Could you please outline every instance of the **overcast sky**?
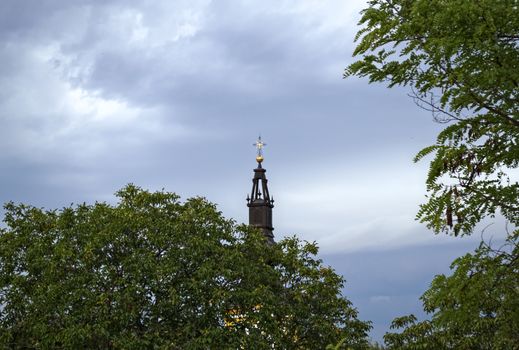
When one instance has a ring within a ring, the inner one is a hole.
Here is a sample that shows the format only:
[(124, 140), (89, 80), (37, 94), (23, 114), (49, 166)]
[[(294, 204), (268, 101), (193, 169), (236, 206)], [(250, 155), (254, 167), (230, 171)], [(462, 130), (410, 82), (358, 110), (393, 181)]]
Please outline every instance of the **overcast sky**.
[(479, 237), (464, 239), (435, 236), (414, 219), (418, 204), (424, 200), (427, 163), (413, 165), (412, 158), (420, 148), (432, 144), (441, 125), (435, 124), (429, 114), (415, 106), (404, 88), (388, 89), (357, 78), (342, 79), (343, 69), (351, 62), (358, 15), (367, 2), (359, 0), (302, 1), (60, 0), (1, 0), (0, 13), (0, 202), (11, 200), (51, 208), (87, 201), (115, 201), (113, 193), (130, 182), (151, 190), (164, 188), (185, 197), (201, 195), (218, 204), (225, 216), (247, 222), (246, 194), (250, 191), (255, 152), (252, 145), (260, 132), (266, 144), (264, 161), (271, 192), (275, 197), (274, 222), (276, 240), (288, 234), (319, 243), (322, 257), (348, 279), (344, 293), (358, 308), (362, 318), (374, 321), (373, 337), (379, 341), (394, 317), (413, 312), (421, 315), (419, 298), (435, 274), (447, 272), (450, 261), (474, 247)]

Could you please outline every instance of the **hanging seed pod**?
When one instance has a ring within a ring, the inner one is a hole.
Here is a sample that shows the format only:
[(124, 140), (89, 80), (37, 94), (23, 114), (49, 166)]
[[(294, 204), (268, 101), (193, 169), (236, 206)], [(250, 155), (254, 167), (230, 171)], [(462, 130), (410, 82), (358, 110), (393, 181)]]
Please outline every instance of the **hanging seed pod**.
[(446, 212), (447, 225), (452, 228), (453, 226), (452, 205), (451, 207), (450, 201), (447, 205)]

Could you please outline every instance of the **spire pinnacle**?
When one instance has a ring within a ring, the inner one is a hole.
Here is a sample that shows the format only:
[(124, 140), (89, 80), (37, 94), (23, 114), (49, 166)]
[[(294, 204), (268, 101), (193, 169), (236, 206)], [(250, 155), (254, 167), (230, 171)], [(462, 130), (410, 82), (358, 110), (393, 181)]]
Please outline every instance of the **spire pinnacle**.
[(261, 165), (262, 161), (264, 160), (263, 155), (263, 149), (267, 144), (263, 142), (260, 135), (258, 138), (258, 140), (252, 145), (256, 147), (257, 151), (256, 161)]
[(247, 196), (247, 207), (249, 207), (249, 225), (259, 228), (267, 240), (268, 244), (274, 244), (274, 239), (272, 221), (272, 209), (274, 206), (273, 198), (271, 199), (267, 185), (268, 181), (265, 175), (266, 171), (261, 164), (263, 160), (263, 147), (267, 145), (262, 140), (260, 135), (257, 141), (252, 145), (256, 147), (257, 151), (256, 161), (258, 162), (258, 166), (254, 170), (254, 176), (252, 180), (253, 184), (250, 196)]

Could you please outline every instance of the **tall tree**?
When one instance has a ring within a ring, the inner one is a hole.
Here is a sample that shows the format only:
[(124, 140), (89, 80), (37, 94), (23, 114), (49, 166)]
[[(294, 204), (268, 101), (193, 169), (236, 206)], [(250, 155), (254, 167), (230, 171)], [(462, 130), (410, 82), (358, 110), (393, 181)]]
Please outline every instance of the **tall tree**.
[(359, 23), (362, 27), (356, 37), (359, 42), (353, 54), (363, 57), (346, 68), (345, 78), (353, 75), (369, 77), (370, 82), (387, 82), (390, 87), (397, 85), (411, 86), (413, 96), (420, 105), (431, 110), (437, 121), (451, 123), (438, 136), (436, 144), (422, 150), (416, 157), (417, 161), (434, 152), (427, 180), (429, 201), (421, 206), (418, 217), (436, 232), (444, 231), (456, 234), (468, 234), (483, 217), (500, 213), (513, 224), (519, 225), (519, 184), (510, 177), (509, 170), (519, 166), (519, 19), (519, 1), (512, 0), (371, 0)]
[(345, 77), (353, 76), (368, 77), (370, 82), (387, 82), (390, 87), (398, 85), (409, 86), (416, 103), (432, 112), (436, 121), (448, 124), (438, 136), (435, 144), (420, 151), (414, 161), (433, 155), (427, 179), (428, 201), (420, 206), (417, 217), (436, 233), (444, 232), (458, 236), (473, 233), (476, 224), (499, 213), (511, 224), (512, 230), (506, 232), (506, 245), (496, 250), (483, 242), (477, 250), (458, 259), (452, 264), (453, 274), (436, 276), (430, 288), (422, 297), (425, 311), (432, 315), (431, 320), (420, 322), (412, 315), (395, 319), (391, 328), (402, 329), (401, 333), (390, 333), (385, 336), (386, 344), (393, 349), (518, 349), (519, 339), (519, 249), (519, 184), (517, 178), (519, 159), (519, 44), (519, 2), (515, 0), (369, 0), (369, 7), (363, 10), (354, 55), (362, 57), (345, 69)]
[(418, 322), (413, 315), (396, 318), (392, 323), (391, 328), (402, 332), (387, 333), (384, 338), (389, 349), (409, 350), (414, 349), (428, 349), (432, 350), (453, 349), (490, 350), (500, 349), (505, 350), (519, 350), (519, 245), (511, 239), (497, 250), (484, 243), (473, 253), (465, 255), (455, 260), (451, 267), (454, 271), (451, 276), (439, 275), (434, 278), (429, 289), (421, 297), (426, 312), (432, 314), (431, 320)]
[(272, 246), (267, 245), (260, 233), (246, 226), (238, 226), (232, 221), (224, 218), (214, 205), (201, 198), (192, 198), (181, 204), (177, 195), (163, 191), (151, 193), (130, 185), (118, 192), (119, 203), (114, 206), (104, 203), (66, 207), (60, 210), (44, 210), (25, 205), (6, 204), (5, 227), (0, 233), (0, 348), (15, 348), (194, 349), (283, 348), (287, 349), (320, 348), (346, 337), (346, 345), (360, 349), (367, 346), (366, 335), (370, 325), (357, 319), (357, 312), (349, 301), (340, 294), (345, 280), (316, 258), (317, 247), (291, 238)]

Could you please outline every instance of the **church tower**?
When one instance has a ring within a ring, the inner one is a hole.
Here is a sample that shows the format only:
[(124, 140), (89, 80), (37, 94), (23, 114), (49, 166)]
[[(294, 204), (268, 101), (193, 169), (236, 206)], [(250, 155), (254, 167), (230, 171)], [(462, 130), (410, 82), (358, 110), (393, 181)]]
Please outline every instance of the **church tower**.
[(263, 143), (260, 136), (255, 144), (257, 151), (256, 162), (257, 160), (257, 167), (254, 171), (253, 183), (252, 188), (251, 195), (247, 197), (247, 205), (249, 209), (249, 225), (260, 228), (266, 239), (269, 244), (274, 244), (274, 239), (272, 221), (272, 209), (274, 206), (274, 199), (270, 197), (270, 196), (267, 184), (268, 181), (265, 175), (266, 170), (262, 168), (263, 156), (263, 147), (267, 144)]

